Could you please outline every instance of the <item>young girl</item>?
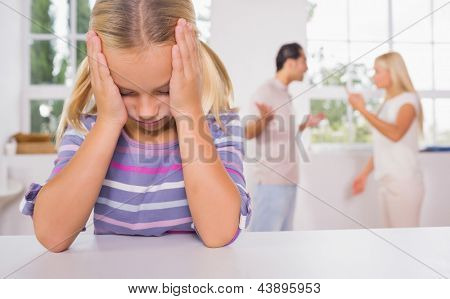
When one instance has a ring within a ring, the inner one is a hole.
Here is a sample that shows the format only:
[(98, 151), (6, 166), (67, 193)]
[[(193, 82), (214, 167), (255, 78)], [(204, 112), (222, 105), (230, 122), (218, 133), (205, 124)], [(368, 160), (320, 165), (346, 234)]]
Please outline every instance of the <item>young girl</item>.
[(349, 94), (349, 103), (366, 118), (374, 128), (374, 151), (366, 166), (354, 181), (352, 193), (357, 194), (364, 191), (368, 175), (374, 170), (379, 187), (379, 198), (381, 202), (383, 220), (385, 227), (410, 227), (419, 225), (420, 211), (424, 193), (423, 181), (418, 159), (418, 137), (422, 122), (422, 111), (420, 101), (409, 76), (406, 66), (400, 54), (393, 52), (379, 56), (375, 61), (375, 69), (374, 82), (377, 87), (385, 90), (386, 94), (385, 100), (377, 115), (366, 110), (364, 100), (360, 94)]
[(190, 0), (97, 0), (92, 12), (90, 30), (87, 35), (88, 57), (82, 62), (70, 101), (66, 106), (59, 129), (58, 155), (52, 174), (44, 186), (32, 184), (22, 204), (22, 213), (32, 216), (37, 239), (50, 251), (59, 252), (66, 250), (84, 228), (93, 208), (95, 234), (108, 234), (158, 236), (173, 232), (196, 232), (206, 247), (220, 247), (231, 243), (249, 222), (249, 197), (245, 187), (242, 165), (243, 140), (238, 114), (231, 109), (232, 86), (225, 68), (215, 53), (205, 44), (198, 40), (193, 6)]

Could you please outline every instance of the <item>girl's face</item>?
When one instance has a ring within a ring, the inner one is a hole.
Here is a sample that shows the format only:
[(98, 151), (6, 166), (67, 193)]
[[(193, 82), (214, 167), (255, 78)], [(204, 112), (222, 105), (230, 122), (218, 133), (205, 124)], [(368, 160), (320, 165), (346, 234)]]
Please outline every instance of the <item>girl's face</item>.
[(172, 57), (171, 53), (172, 45), (164, 45), (162, 46), (152, 46), (148, 49), (144, 51), (125, 49), (108, 49), (105, 47), (103, 51), (111, 71), (111, 75), (121, 94), (129, 116), (127, 126), (132, 129), (142, 131), (148, 133), (159, 132), (171, 122), (171, 116), (169, 102), (169, 87), (172, 71)]
[(390, 74), (388, 70), (380, 65), (379, 63), (375, 62), (374, 68), (375, 72), (374, 77), (373, 75), (373, 80), (378, 89), (379, 88), (385, 89), (391, 86), (392, 82)]

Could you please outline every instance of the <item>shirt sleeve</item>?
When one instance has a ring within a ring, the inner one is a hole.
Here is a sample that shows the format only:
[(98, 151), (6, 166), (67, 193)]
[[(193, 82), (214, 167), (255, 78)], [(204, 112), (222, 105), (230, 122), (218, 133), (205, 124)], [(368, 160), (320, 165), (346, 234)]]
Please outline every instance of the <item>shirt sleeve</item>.
[[(50, 180), (62, 170), (68, 163), (75, 154), (81, 145), (85, 138), (85, 134), (76, 130), (72, 126), (68, 126), (63, 135), (59, 146), (57, 155), (52, 172), (46, 182)], [(38, 194), (43, 186), (37, 183), (32, 183), (27, 190), (24, 197), (21, 202), (20, 207), (20, 212), (25, 215), (33, 216), (34, 208), (36, 199)], [(86, 119), (84, 117), (82, 123), (88, 130), (92, 127), (95, 122), (91, 119)]]
[[(208, 115), (209, 123), (218, 155), (231, 178), (239, 191), (241, 200), (240, 213), (240, 220), (238, 228), (232, 240), (227, 245), (233, 243), (237, 238), (242, 230), (245, 230), (248, 226), (250, 222), (251, 212), (251, 201), (250, 196), (246, 188), (246, 183), (243, 171), (244, 139), (243, 131), (238, 113), (236, 112), (229, 112), (231, 113), (221, 114), (220, 118), (223, 124), (223, 128), (217, 123), (212, 115)], [(198, 233), (193, 223), (192, 228)]]

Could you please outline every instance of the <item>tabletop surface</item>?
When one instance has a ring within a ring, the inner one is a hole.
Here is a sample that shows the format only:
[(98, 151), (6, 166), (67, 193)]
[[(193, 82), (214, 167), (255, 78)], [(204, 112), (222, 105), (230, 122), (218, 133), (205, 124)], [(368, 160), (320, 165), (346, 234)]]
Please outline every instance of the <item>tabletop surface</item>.
[(430, 228), (338, 230), (278, 232), (245, 232), (230, 246), (214, 249), (206, 248), (195, 235), (168, 235), (161, 237), (144, 237), (80, 234), (69, 250), (62, 253), (51, 253), (46, 251), (33, 236), (0, 236), (0, 276), (6, 278), (203, 278), (253, 278), (258, 279), (295, 278), (450, 278), (450, 227), (435, 227)]

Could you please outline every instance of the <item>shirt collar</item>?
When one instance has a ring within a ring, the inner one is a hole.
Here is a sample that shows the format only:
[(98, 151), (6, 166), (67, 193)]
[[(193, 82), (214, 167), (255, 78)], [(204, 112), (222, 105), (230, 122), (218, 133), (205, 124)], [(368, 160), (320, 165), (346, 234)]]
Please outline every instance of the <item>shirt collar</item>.
[(275, 77), (273, 80), (274, 84), (279, 88), (284, 91), (288, 91), (288, 86), (284, 85), (279, 79)]

